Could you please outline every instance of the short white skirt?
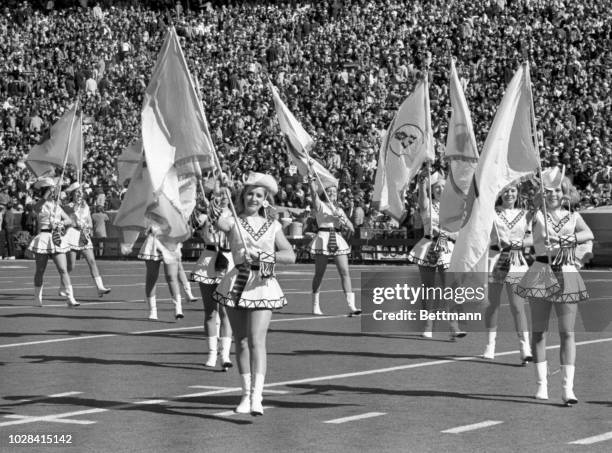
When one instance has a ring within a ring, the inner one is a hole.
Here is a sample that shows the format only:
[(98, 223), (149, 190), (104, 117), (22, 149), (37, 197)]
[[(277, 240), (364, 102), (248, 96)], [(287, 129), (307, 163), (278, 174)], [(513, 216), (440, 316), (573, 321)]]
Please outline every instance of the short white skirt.
[(333, 232), (336, 236), (337, 250), (334, 252), (329, 252), (328, 247), (330, 232), (326, 231), (318, 231), (308, 247), (309, 253), (312, 255), (324, 255), (331, 256), (346, 255), (351, 253), (351, 248), (339, 232)]

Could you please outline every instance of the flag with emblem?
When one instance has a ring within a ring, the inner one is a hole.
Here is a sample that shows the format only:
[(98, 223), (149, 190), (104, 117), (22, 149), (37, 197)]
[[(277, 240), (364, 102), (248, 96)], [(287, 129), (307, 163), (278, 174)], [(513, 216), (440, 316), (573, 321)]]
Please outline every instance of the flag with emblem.
[(433, 136), (431, 126), (429, 94), (427, 77), (425, 77), (403, 103), (398, 110), (387, 131), (380, 149), (374, 188), (373, 203), (375, 208), (399, 221), (405, 213), (405, 193), (411, 181), (426, 160), (434, 161)]

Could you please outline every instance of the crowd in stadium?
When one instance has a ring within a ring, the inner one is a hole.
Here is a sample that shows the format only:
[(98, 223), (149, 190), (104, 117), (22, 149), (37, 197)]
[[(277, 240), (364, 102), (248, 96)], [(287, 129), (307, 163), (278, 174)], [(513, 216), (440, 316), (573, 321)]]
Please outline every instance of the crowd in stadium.
[(542, 166), (563, 165), (581, 193), (580, 208), (610, 204), (611, 186), (606, 166), (612, 165), (612, 122), (610, 81), (612, 74), (611, 12), (606, 2), (555, 0), (426, 1), (372, 0), (209, 2), (205, 1), (58, 1), (14, 2), (0, 11), (0, 201), (4, 229), (11, 212), (23, 212), (21, 227), (27, 229), (34, 177), (23, 163), (32, 145), (43, 139), (50, 126), (79, 97), (84, 115), (85, 158), (83, 179), (92, 205), (108, 210), (118, 209), (124, 188), (117, 183), (116, 157), (140, 132), (140, 113), (143, 94), (168, 24), (176, 25), (190, 69), (197, 78), (213, 140), (225, 170), (237, 179), (249, 169), (273, 174), (281, 184), (276, 204), (302, 209), (309, 205), (308, 186), (287, 159), (267, 84), (268, 78), (278, 87), (287, 105), (318, 143), (312, 153), (340, 179), (340, 201), (364, 222), (376, 220), (370, 204), (381, 138), (401, 102), (425, 72), (429, 78), (432, 115), (437, 157), (436, 168), (444, 167), (443, 154), (449, 115), (448, 76), (451, 55), (456, 57), (460, 76), (467, 81), (466, 94), (480, 148), (483, 143), (507, 83), (523, 60), (530, 63)]

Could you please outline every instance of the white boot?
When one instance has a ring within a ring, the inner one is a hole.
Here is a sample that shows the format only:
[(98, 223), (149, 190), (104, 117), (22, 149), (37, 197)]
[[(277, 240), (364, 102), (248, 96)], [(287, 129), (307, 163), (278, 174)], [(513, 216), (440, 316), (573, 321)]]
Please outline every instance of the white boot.
[(265, 376), (262, 374), (254, 374), (254, 381), (252, 386), (251, 399), (251, 415), (263, 415), (264, 412), (262, 403), (264, 382)]
[(110, 293), (111, 289), (109, 288), (105, 288), (101, 276), (96, 276), (98, 277), (94, 277), (99, 297), (101, 297), (106, 294)]
[(315, 315), (323, 315), (323, 313), (320, 308), (319, 296), (320, 292), (317, 292), (312, 294), (312, 313)]
[(216, 366), (218, 351), (218, 339), (215, 335), (215, 337), (208, 337), (207, 341), (208, 343), (208, 358), (205, 364), (206, 367), (214, 367)]
[(68, 294), (65, 287), (64, 287), (63, 283), (60, 282), (60, 286), (58, 290), (58, 295), (61, 297), (67, 297), (68, 295)]
[(221, 337), (220, 339), (221, 345), (221, 349), (220, 347), (222, 366), (224, 371), (234, 366), (233, 365), (230, 358), (230, 354), (232, 341), (232, 337)]
[(538, 388), (537, 389), (535, 396), (536, 399), (544, 400), (548, 400), (548, 391), (547, 384), (548, 370), (547, 361), (535, 363), (536, 375)]
[(37, 287), (35, 285), (34, 290), (34, 305), (42, 307), (43, 306), (42, 295), (43, 290), (43, 286)]
[(175, 319), (180, 319), (184, 318), (183, 312), (182, 311), (182, 307), (181, 298), (180, 294), (177, 294), (173, 300), (173, 302), (175, 310)]
[(250, 373), (241, 375), (242, 393), (242, 397), (239, 405), (235, 409), (236, 413), (246, 414), (250, 413), (251, 409), (251, 377)]
[(575, 369), (575, 365), (561, 365), (562, 381), (562, 399), (566, 406), (570, 406), (578, 403), (577, 397), (574, 393), (573, 388)]
[(488, 339), (487, 344), (485, 348), (485, 350), (483, 354), (483, 358), (493, 360), (495, 356), (496, 338), (496, 331), (494, 330), (489, 330), (487, 333)]
[(345, 293), (346, 300), (349, 310), (348, 316), (360, 315), (362, 313), (362, 309), (357, 309), (355, 305), (355, 294), (352, 292), (348, 292), (350, 293)]
[(193, 303), (197, 301), (198, 299), (192, 293), (191, 288), (189, 282), (187, 282), (183, 287), (184, 292), (187, 297), (187, 301), (190, 303)]
[(156, 296), (146, 297), (147, 302), (149, 306), (149, 314), (148, 319), (151, 320), (158, 320), (156, 301)]
[(530, 344), (529, 336), (529, 332), (521, 332), (519, 335), (520, 348), (521, 354), (521, 359), (524, 366), (527, 362), (532, 362), (533, 360)]
[(66, 287), (67, 306), (70, 307), (77, 307), (81, 305), (75, 300), (73, 293), (73, 289), (71, 285)]

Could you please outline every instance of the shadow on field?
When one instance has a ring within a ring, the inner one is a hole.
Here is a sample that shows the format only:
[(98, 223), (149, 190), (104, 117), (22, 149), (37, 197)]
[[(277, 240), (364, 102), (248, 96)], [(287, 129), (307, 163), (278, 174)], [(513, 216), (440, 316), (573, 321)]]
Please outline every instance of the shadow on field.
[(527, 395), (486, 394), (484, 393), (462, 393), (450, 391), (432, 390), (396, 390), (385, 388), (364, 387), (322, 384), (293, 384), (286, 387), (308, 390), (306, 394), (315, 395), (324, 395), (336, 392), (340, 392), (358, 394), (383, 395), (388, 396), (429, 398), (453, 398), (471, 400), (494, 401), (524, 404), (543, 404)]
[(162, 363), (154, 361), (136, 360), (103, 359), (94, 357), (72, 356), (60, 356), (38, 355), (27, 355), (20, 358), (25, 359), (29, 359), (31, 363), (62, 363), (75, 364), (98, 365), (121, 366), (138, 366), (158, 368), (173, 368), (191, 370), (201, 370), (202, 368), (197, 364), (190, 366), (184, 363), (176, 362), (168, 362)]

